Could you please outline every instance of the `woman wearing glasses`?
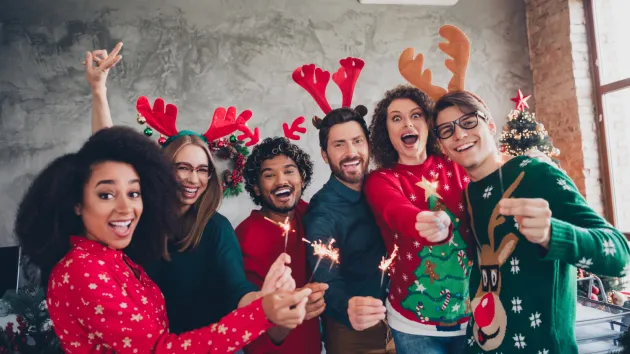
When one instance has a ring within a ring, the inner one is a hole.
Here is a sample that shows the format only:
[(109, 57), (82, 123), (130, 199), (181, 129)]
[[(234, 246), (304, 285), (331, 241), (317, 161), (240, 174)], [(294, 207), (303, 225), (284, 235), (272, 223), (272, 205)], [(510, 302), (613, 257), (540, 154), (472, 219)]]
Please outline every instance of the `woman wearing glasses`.
[[(177, 180), (181, 187), (178, 229), (169, 238), (166, 257), (148, 267), (147, 272), (159, 287), (165, 298), (171, 332), (180, 333), (214, 323), (233, 310), (247, 305), (253, 301), (277, 289), (293, 290), (295, 285), (290, 268), (284, 265), (290, 262), (288, 255), (282, 254), (271, 268), (260, 291), (245, 278), (241, 251), (233, 229), (227, 218), (217, 212), (222, 200), (222, 189), (207, 143), (201, 135), (190, 131), (183, 131), (171, 138), (163, 145), (163, 152), (175, 168)], [(92, 127), (93, 133), (113, 125), (106, 96), (106, 81), (109, 69), (120, 60), (119, 52), (123, 43), (119, 43), (109, 55), (104, 49), (86, 53), (86, 77), (92, 91)]]

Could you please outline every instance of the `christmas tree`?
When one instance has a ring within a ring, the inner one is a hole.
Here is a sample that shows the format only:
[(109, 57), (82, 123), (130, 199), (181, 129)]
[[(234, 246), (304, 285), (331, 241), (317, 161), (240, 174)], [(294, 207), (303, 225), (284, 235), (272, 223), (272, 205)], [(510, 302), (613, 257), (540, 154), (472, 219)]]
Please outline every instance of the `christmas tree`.
[[(402, 303), (402, 307), (416, 313), (419, 319), (426, 322), (440, 323), (445, 325), (455, 323), (459, 320), (469, 316), (469, 305), (461, 306), (462, 302), (468, 300), (468, 293), (451, 293), (450, 288), (460, 288), (461, 282), (467, 282), (471, 264), (466, 254), (467, 246), (459, 231), (460, 220), (439, 200), (440, 196), (436, 191), (437, 183), (431, 183), (424, 179), (418, 185), (425, 190), (430, 210), (435, 211), (441, 210), (447, 213), (453, 225), (453, 236), (449, 242), (443, 245), (423, 247), (418, 254), (421, 260), (420, 264), (414, 273), (418, 280), (408, 290), (408, 296)], [(458, 256), (459, 266), (456, 270), (446, 265), (447, 260), (454, 254)]]
[(514, 156), (518, 156), (526, 154), (530, 150), (536, 148), (558, 163), (553, 157), (559, 155), (560, 151), (554, 147), (544, 126), (542, 123), (537, 122), (535, 114), (524, 110), (529, 107), (527, 101), (531, 96), (523, 96), (520, 89), (517, 96), (510, 100), (516, 102), (516, 108), (509, 113), (507, 122), (504, 126), (502, 135), (500, 138), (500, 147), (502, 152)]

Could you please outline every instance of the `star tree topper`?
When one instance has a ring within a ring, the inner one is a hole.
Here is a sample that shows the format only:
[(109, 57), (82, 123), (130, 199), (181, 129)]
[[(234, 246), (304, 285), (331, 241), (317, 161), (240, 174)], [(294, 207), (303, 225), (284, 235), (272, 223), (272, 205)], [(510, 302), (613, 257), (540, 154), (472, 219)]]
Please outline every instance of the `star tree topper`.
[(511, 102), (512, 101), (516, 103), (516, 105), (515, 109), (519, 111), (524, 111), (525, 108), (529, 108), (529, 106), (527, 102), (527, 100), (531, 98), (531, 95), (523, 96), (523, 94), (521, 90), (519, 88), (517, 96), (511, 98)]
[(425, 201), (427, 201), (431, 196), (435, 196), (439, 199), (443, 199), (442, 198), (437, 192), (437, 188), (438, 186), (437, 182), (430, 182), (423, 176), (421, 182), (416, 183), (416, 185), (423, 189), (425, 192)]

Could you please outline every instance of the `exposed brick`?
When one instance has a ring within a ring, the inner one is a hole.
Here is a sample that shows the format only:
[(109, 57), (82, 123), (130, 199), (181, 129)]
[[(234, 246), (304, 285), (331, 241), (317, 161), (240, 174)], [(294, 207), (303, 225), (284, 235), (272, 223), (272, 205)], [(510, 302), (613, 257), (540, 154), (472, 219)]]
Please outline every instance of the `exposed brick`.
[(559, 158), (562, 166), (573, 180), (590, 205), (598, 212), (603, 212), (603, 205), (600, 178), (599, 156), (592, 86), (583, 2), (576, 0), (525, 0), (530, 54), (530, 64), (532, 68), (537, 118), (546, 126), (555, 146), (562, 150)]

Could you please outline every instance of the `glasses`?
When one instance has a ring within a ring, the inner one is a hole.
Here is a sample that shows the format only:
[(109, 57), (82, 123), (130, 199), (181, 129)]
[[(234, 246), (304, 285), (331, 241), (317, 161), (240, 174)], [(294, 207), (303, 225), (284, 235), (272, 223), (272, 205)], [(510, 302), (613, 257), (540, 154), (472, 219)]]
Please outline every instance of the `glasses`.
[(434, 128), (433, 130), (435, 134), (438, 138), (443, 140), (451, 137), (455, 132), (455, 125), (456, 125), (463, 129), (468, 130), (475, 128), (479, 124), (479, 117), (487, 121), (487, 116), (482, 112), (477, 111), (468, 113), (457, 119), (453, 121), (441, 124)]
[(210, 170), (208, 166), (202, 165), (195, 167), (187, 163), (175, 163), (176, 172), (179, 177), (183, 179), (187, 179), (191, 176), (193, 172), (197, 173), (199, 179), (210, 179)]

